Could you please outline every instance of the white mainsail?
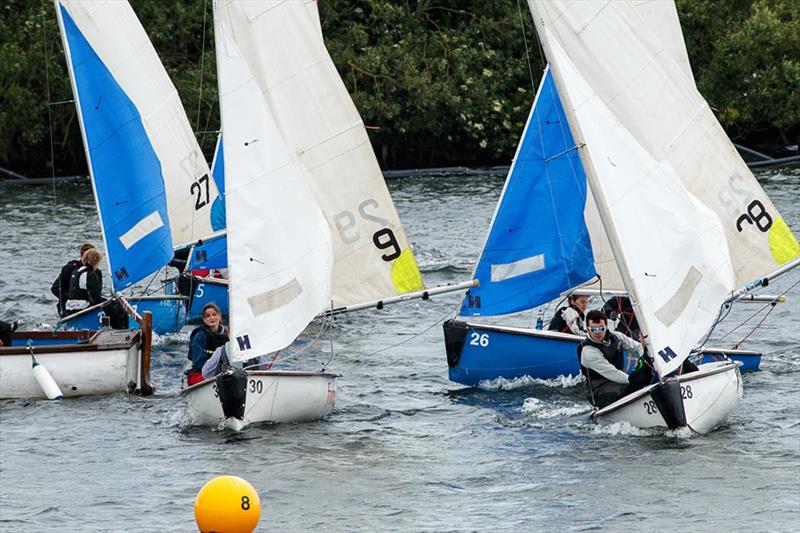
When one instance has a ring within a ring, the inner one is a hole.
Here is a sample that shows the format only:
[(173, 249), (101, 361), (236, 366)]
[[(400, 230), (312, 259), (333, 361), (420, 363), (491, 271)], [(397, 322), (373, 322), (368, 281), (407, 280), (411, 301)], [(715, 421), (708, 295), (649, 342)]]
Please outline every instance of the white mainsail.
[(403, 228), (390, 197), (361, 119), (324, 45), (314, 2), (304, 1), (283, 2), (265, 1), (236, 2), (226, 0), (218, 2), (218, 13), (247, 61), (262, 92), (264, 100), (294, 158), (301, 167), (332, 230), (334, 261), (332, 304), (337, 307), (422, 289), (422, 280)]
[[(670, 1), (634, 1), (632, 4), (647, 25), (661, 42), (666, 52), (678, 65), (684, 73), (688, 81), (694, 83), (692, 72), (675, 4)], [(624, 285), (615, 261), (614, 256), (600, 219), (593, 195), (589, 189), (584, 214), (590, 236), (596, 270), (604, 290), (624, 290)]]
[(56, 9), (65, 8), (99, 57), (136, 107), (161, 167), (166, 193), (167, 209), (173, 247), (206, 238), (213, 233), (210, 218), (211, 208), (217, 197), (216, 186), (211, 179), (207, 163), (191, 128), (177, 92), (139, 20), (127, 1), (56, 0)]
[[(688, 83), (678, 64), (666, 53), (663, 45), (632, 7), (626, 3), (577, 4), (530, 2), (532, 13), (544, 46), (574, 135), (585, 145), (580, 150), (584, 166), (620, 270), (661, 375), (676, 369), (715, 321), (720, 304), (735, 285), (733, 263), (721, 218), (687, 187), (686, 161), (657, 143), (664, 137), (662, 123), (652, 116), (665, 109), (679, 118), (687, 107), (669, 107), (697, 92), (693, 83)], [(690, 125), (693, 117), (676, 132), (697, 139)], [(648, 112), (641, 116), (631, 114), (629, 108)], [(618, 90), (605, 93), (610, 86)]]
[(584, 2), (573, 4), (562, 2), (542, 3), (530, 2), (537, 24), (545, 22), (561, 44), (572, 62), (613, 116), (620, 121), (654, 158), (669, 162), (690, 192), (718, 216), (723, 226), (737, 286), (742, 286), (773, 271), (800, 255), (800, 246), (789, 228), (735, 149), (691, 79), (687, 77), (688, 61), (675, 43), (680, 30), (674, 26), (672, 31), (656, 31), (657, 24), (644, 17), (640, 6), (626, 2)]
[(219, 16), (219, 6), (215, 3), (215, 32), (222, 125), (225, 135), (223, 143), (229, 272), (229, 290), (232, 361), (240, 361), (281, 349), (290, 344), (316, 315), (330, 304), (333, 256), (330, 229), (304, 176), (304, 170), (286, 143), (252, 70), (259, 66), (236, 45), (243, 40), (242, 31), (230, 27), (228, 18)]

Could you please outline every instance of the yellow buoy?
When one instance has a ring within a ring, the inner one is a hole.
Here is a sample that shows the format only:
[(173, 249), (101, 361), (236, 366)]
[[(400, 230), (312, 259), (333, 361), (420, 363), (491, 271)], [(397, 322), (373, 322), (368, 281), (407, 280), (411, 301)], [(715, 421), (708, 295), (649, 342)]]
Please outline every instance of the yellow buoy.
[(259, 497), (253, 486), (247, 481), (239, 477), (227, 475), (217, 477), (207, 482), (198, 492), (195, 503), (195, 517), (199, 530), (203, 533), (249, 533), (253, 532), (260, 518), (261, 506)]

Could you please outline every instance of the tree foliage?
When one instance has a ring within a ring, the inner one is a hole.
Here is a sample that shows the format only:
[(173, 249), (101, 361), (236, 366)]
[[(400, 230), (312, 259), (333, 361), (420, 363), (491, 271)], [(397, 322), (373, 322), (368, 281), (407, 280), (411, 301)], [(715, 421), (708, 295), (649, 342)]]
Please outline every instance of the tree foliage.
[[(365, 121), (378, 156), (385, 166), (507, 163), (513, 154), (544, 65), (526, 2), (515, 0), (319, 0), (325, 42), (344, 81)], [(795, 0), (677, 0), (692, 67), (700, 89), (731, 135), (797, 142), (800, 120), (800, 17)], [(0, 165), (34, 175), (50, 174), (51, 140), (56, 173), (85, 172), (82, 144), (74, 106), (71, 91), (53, 6), (49, 0), (5, 0), (0, 7)], [(190, 121), (207, 153), (212, 150), (219, 121), (210, 0), (131, 0), (133, 6), (180, 93)]]

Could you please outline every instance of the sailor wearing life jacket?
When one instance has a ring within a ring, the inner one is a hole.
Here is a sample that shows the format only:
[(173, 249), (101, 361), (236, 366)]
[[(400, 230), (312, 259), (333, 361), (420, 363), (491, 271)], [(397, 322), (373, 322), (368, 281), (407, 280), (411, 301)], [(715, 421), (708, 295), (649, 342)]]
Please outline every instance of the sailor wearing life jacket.
[(584, 318), (584, 314), (589, 300), (589, 296), (571, 294), (568, 298), (568, 306), (559, 308), (554, 315), (549, 325), (548, 329), (552, 331), (558, 331), (582, 336), (586, 335), (586, 328)]
[(221, 322), (222, 315), (218, 307), (213, 303), (208, 303), (203, 308), (202, 316), (203, 324), (192, 331), (190, 338), (190, 345), (188, 357), (191, 362), (191, 368), (186, 371), (188, 386), (203, 381), (202, 369), (205, 364), (219, 347), (224, 346), (229, 339), (227, 329)]
[(587, 382), (587, 393), (590, 403), (599, 408), (609, 405), (624, 396), (649, 384), (652, 374), (650, 366), (642, 363), (630, 377), (624, 370), (625, 364), (624, 351), (641, 356), (645, 353), (642, 344), (620, 333), (608, 331), (606, 314), (599, 310), (593, 310), (586, 314), (588, 337), (583, 340), (578, 348), (578, 356), (582, 372)]
[[(58, 298), (57, 308), (60, 317), (64, 317), (66, 314), (65, 304), (69, 296), (70, 283), (71, 277), (75, 270), (82, 266), (82, 260), (79, 259), (70, 261), (62, 267), (58, 277), (54, 281), (51, 287), (51, 293)], [(92, 244), (86, 243), (81, 245), (79, 250), (81, 259), (86, 250), (96, 248)]]
[(98, 267), (101, 261), (101, 254), (94, 247), (85, 251), (81, 259), (81, 266), (74, 270), (70, 278), (68, 298), (64, 305), (65, 315), (69, 315), (93, 305), (106, 301), (102, 296), (102, 275)]

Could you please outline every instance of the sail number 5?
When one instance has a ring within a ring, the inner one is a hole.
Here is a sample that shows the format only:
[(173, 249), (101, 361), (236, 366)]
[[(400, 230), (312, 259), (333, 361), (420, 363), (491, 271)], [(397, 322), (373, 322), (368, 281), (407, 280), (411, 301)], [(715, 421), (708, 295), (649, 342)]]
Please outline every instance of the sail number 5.
[(480, 334), (476, 332), (472, 332), (469, 344), (474, 346), (487, 347), (489, 344), (489, 335), (484, 333), (485, 334)]

